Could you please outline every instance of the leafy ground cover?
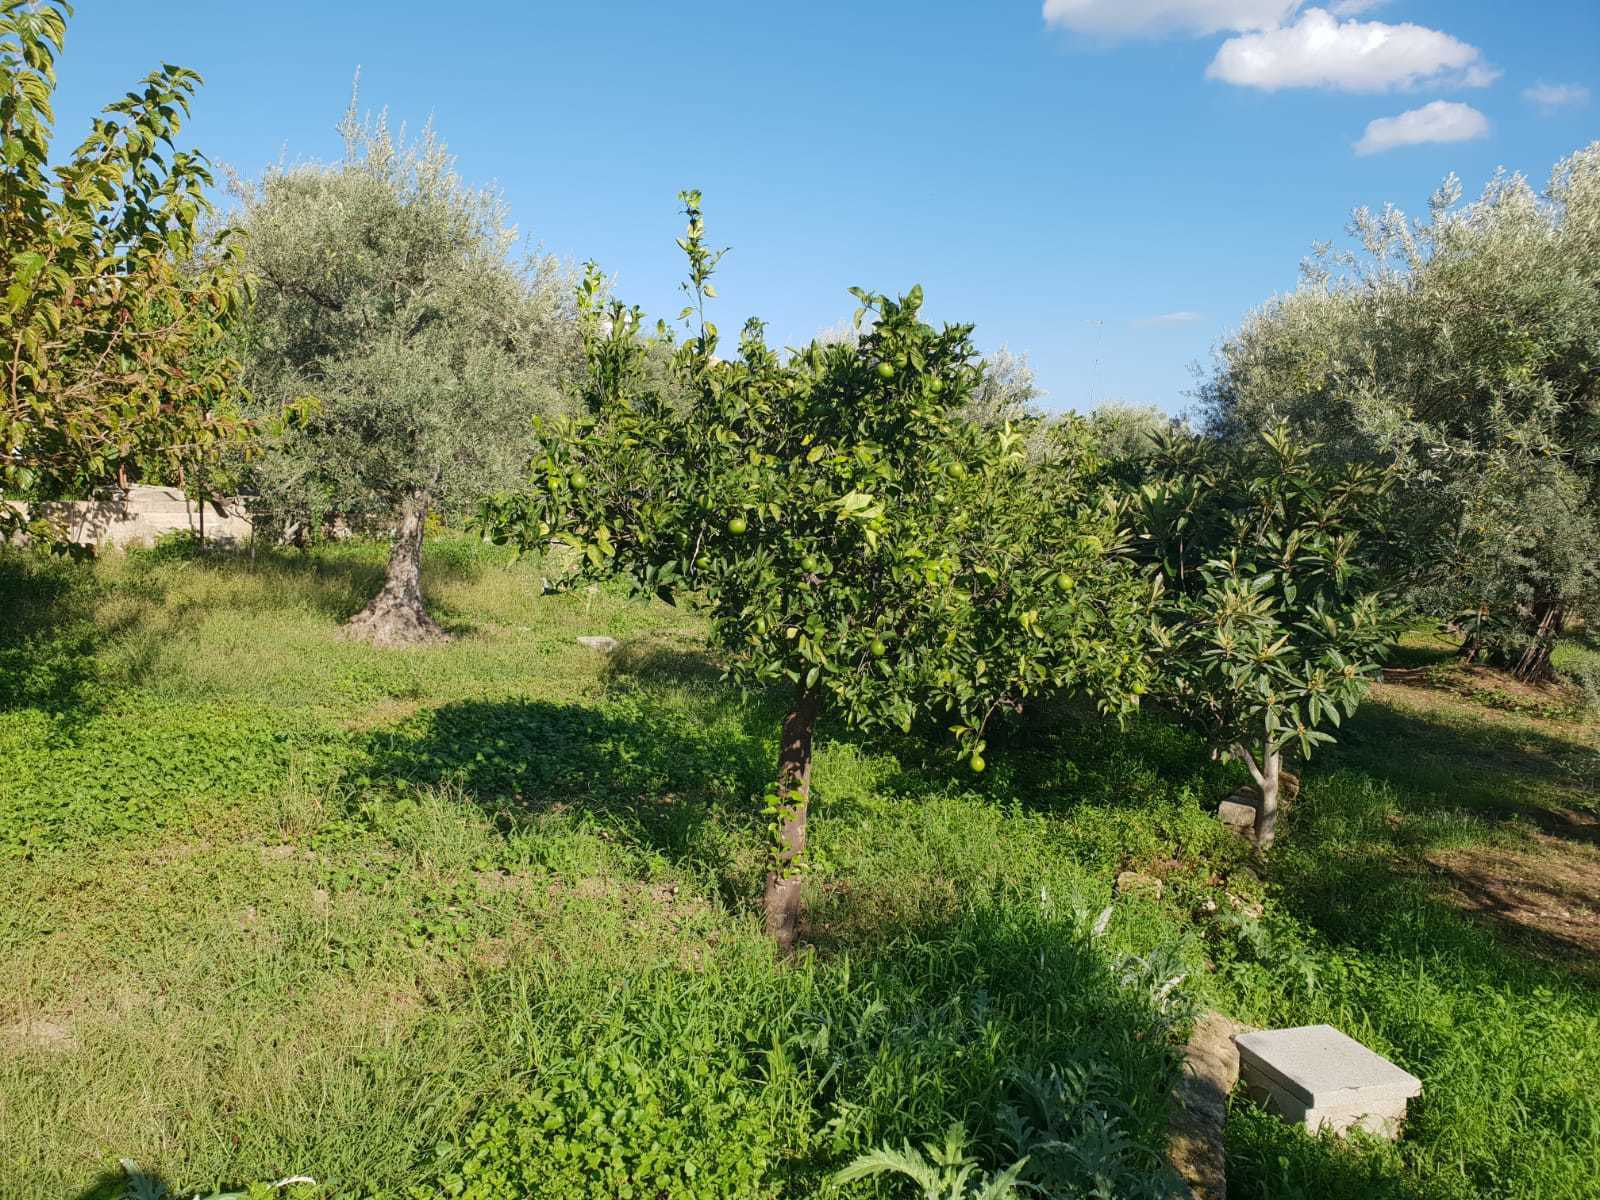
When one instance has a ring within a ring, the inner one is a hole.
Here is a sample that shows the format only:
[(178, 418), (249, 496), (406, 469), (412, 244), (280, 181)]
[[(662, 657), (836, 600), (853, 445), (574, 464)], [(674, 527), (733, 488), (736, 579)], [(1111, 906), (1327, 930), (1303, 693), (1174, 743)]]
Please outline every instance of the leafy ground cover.
[[(832, 1184), (831, 1174), (872, 1146), (939, 1141), (959, 1122), (985, 1170), (1009, 1165), (1045, 1129), (1071, 1152), (1033, 1157), (1035, 1180), (1058, 1194), (1156, 1195), (1174, 1046), (1199, 1003), (1259, 1025), (1332, 1021), (1421, 1076), (1427, 1088), (1400, 1143), (1309, 1139), (1235, 1102), (1228, 1135), (1232, 1194), (1248, 1197), (1593, 1197), (1600, 1172), (1600, 980), (1594, 969), (1600, 745), (1591, 716), (1563, 702), (1487, 703), (1440, 645), (1418, 638), (1329, 754), (1312, 765), (1266, 867), (1221, 836), (1206, 807), (1243, 778), (1153, 714), (1120, 736), (1068, 705), (1037, 712), (993, 740), (984, 776), (957, 769), (936, 739), (862, 739), (823, 728), (815, 765), (817, 856), (808, 882), (810, 954), (781, 965), (759, 927), (763, 792), (773, 768), (779, 698), (745, 700), (721, 686), (692, 616), (607, 592), (537, 597), (538, 566), (464, 539), (429, 549), (432, 609), (454, 641), (410, 652), (379, 651), (336, 635), (382, 577), (382, 548), (353, 544), (249, 561), (160, 551), (83, 567), (0, 559), (0, 888), (0, 1177), (5, 1195), (111, 1197), (124, 1190), (123, 1154), (184, 1193), (307, 1173), (318, 1196), (897, 1196), (892, 1179)], [(578, 634), (612, 634), (625, 648), (609, 658), (575, 644)], [(1163, 881), (1114, 896), (1116, 875), (1131, 868)]]

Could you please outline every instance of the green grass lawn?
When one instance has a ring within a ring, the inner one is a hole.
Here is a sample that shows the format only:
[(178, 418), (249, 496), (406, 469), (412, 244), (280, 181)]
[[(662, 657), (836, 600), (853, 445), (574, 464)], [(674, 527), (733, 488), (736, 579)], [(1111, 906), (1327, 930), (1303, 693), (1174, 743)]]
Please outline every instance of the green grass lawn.
[[(1056, 1162), (1058, 1194), (1159, 1195), (1167, 1094), (1187, 1019), (1202, 1004), (1259, 1026), (1331, 1021), (1423, 1078), (1426, 1090), (1398, 1144), (1308, 1138), (1235, 1101), (1229, 1128), (1230, 1196), (1245, 1197), (1600, 1197), (1600, 978), (1593, 965), (1600, 746), (1591, 718), (1448, 688), (1447, 653), (1419, 639), (1404, 649), (1405, 682), (1383, 685), (1331, 751), (1311, 763), (1270, 863), (1253, 864), (1206, 811), (1242, 776), (1152, 714), (1122, 734), (1069, 704), (1038, 711), (994, 738), (985, 776), (961, 770), (935, 735), (868, 741), (825, 727), (817, 756), (808, 954), (780, 963), (760, 933), (761, 795), (772, 771), (781, 698), (732, 695), (701, 652), (694, 615), (608, 593), (539, 597), (539, 570), (472, 541), (442, 539), (429, 550), (425, 584), (452, 643), (415, 652), (377, 651), (336, 635), (379, 580), (382, 549), (356, 544), (246, 561), (147, 552), (84, 568), (0, 557), (0, 1173), (0, 1197), (116, 1197), (123, 1155), (185, 1194), (306, 1173), (317, 1197), (908, 1196), (889, 1181), (834, 1187), (828, 1177), (865, 1148), (967, 1128), (985, 1168), (1010, 1165), (1017, 1122), (1046, 1123), (1074, 1152)], [(1113, 896), (1113, 879), (1129, 867), (1162, 877), (1162, 894)], [(625, 646), (610, 658), (576, 645), (579, 634), (612, 634)]]

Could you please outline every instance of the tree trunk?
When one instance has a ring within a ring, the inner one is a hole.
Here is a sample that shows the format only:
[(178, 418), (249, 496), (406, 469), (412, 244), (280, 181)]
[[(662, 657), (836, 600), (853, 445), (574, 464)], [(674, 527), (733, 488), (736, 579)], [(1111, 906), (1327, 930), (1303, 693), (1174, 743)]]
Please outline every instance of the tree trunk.
[[(1259, 764), (1248, 748), (1235, 744), (1234, 749), (1243, 760), (1256, 784), (1259, 798), (1251, 837), (1258, 849), (1264, 851), (1270, 848), (1274, 842), (1281, 787), (1285, 773), (1281, 771), (1281, 747), (1273, 748), (1269, 737), (1265, 744), (1266, 748)], [(1288, 774), (1290, 798), (1294, 797), (1300, 788), (1298, 778)]]
[(1275, 828), (1279, 803), (1281, 751), (1274, 749), (1265, 754), (1261, 763), (1258, 781), (1261, 797), (1255, 821), (1255, 841), (1258, 848), (1263, 851), (1270, 849), (1275, 838)]
[(820, 697), (815, 690), (801, 690), (784, 722), (778, 760), (778, 794), (779, 812), (774, 864), (767, 877), (764, 900), (765, 928), (786, 954), (792, 952), (797, 944), (801, 913), (800, 859), (805, 851), (814, 729), (820, 708)]
[(425, 523), (431, 499), (426, 492), (414, 491), (402, 502), (400, 522), (393, 541), (384, 586), (367, 606), (347, 623), (345, 629), (349, 636), (369, 641), (378, 646), (402, 646), (444, 640), (447, 635), (425, 612), (420, 583), (421, 556)]
[(1541, 601), (1535, 604), (1533, 616), (1538, 620), (1533, 640), (1525, 649), (1513, 671), (1515, 677), (1524, 682), (1536, 682), (1545, 680), (1551, 677), (1550, 659), (1555, 639), (1561, 630), (1564, 618), (1564, 605), (1555, 601)]

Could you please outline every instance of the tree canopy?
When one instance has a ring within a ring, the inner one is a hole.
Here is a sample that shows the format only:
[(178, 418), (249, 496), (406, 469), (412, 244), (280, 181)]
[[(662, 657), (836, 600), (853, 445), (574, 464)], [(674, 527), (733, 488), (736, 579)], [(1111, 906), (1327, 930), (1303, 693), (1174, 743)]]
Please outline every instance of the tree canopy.
[[(63, 0), (0, 0), (0, 145), (0, 261), (6, 265), (0, 324), (0, 484), (11, 499), (80, 498), (95, 486), (120, 479), (181, 476), (185, 467), (216, 456), (245, 432), (238, 406), (239, 364), (231, 352), (230, 331), (248, 303), (235, 239), (226, 230), (209, 239), (201, 235), (212, 177), (202, 155), (175, 145), (201, 77), (181, 67), (164, 65), (93, 121), (88, 135), (63, 163), (52, 167), (54, 68), (72, 8)], [(0, 505), (0, 537), (22, 531), (28, 524), (12, 506)], [(55, 542), (58, 533), (38, 519), (25, 531), (42, 542)]]
[(1223, 349), (1221, 366), (1202, 396), (1213, 430), (1244, 441), (1286, 419), (1299, 436), (1319, 442), (1326, 460), (1394, 463), (1399, 468), (1387, 538), (1373, 545), (1386, 575), (1418, 610), (1455, 621), (1468, 633), (1468, 652), (1485, 651), (1531, 678), (1547, 670), (1550, 645), (1564, 618), (1600, 619), (1600, 142), (1559, 163), (1542, 196), (1519, 176), (1495, 178), (1477, 201), (1463, 206), (1454, 177), (1435, 195), (1428, 218), (1414, 221), (1396, 209), (1357, 212), (1352, 227), (1360, 248), (1350, 253), (1321, 252), (1298, 290), (1260, 310)]
[(598, 276), (590, 273), (581, 303), (587, 352), (584, 418), (545, 424), (528, 487), (491, 503), (485, 516), (496, 536), (535, 549), (554, 539), (576, 550), (580, 577), (620, 575), (662, 599), (690, 598), (709, 611), (710, 636), (735, 680), (748, 687), (780, 686), (793, 695), (771, 805), (776, 839), (766, 904), (769, 928), (787, 946), (796, 936), (813, 727), (824, 714), (861, 729), (908, 730), (923, 717), (948, 725), (972, 770), (984, 770), (985, 733), (994, 718), (1048, 692), (1080, 688), (1116, 716), (1132, 710), (1145, 686), (1146, 587), (1125, 554), (1117, 504), (1095, 484), (1099, 465), (1082, 422), (1056, 424), (1048, 457), (1030, 471), (1023, 429), (982, 425), (961, 415), (985, 375), (965, 325), (930, 326), (922, 321), (920, 287), (897, 299), (857, 290), (859, 337), (818, 341), (782, 356), (765, 344), (761, 322), (746, 323), (735, 359), (718, 357), (718, 329), (703, 315), (718, 254), (706, 246), (697, 194), (686, 199), (691, 333), (672, 354), (677, 389), (660, 389), (640, 311), (600, 297)]
[(576, 352), (569, 274), (548, 257), (517, 257), (517, 235), (496, 192), (465, 185), (431, 128), (413, 141), (391, 135), (385, 119), (359, 120), (353, 105), (340, 126), (346, 149), (340, 162), (275, 168), (254, 186), (241, 186), (240, 222), (248, 234), (248, 266), (258, 279), (258, 303), (242, 342), (248, 382), (263, 407), (312, 399), (310, 416), (265, 452), (254, 472), (265, 518), (280, 525), (293, 521), (316, 527), (335, 516), (352, 527), (395, 531), (389, 581), (357, 625), (378, 640), (397, 643), (439, 634), (422, 607), (418, 559), (426, 514), (439, 508), (461, 512), (521, 475), (533, 446), (532, 417), (561, 408), (561, 381)]
[(1161, 439), (1135, 501), (1141, 550), (1158, 578), (1156, 660), (1161, 669), (1156, 692), (1167, 706), (1207, 737), (1217, 754), (1243, 760), (1260, 790), (1254, 837), (1263, 850), (1273, 844), (1283, 751), (1292, 747), (1308, 758), (1355, 709), (1380, 666), (1395, 629), (1388, 604), (1373, 587), (1359, 551), (1389, 477), (1366, 465), (1318, 465), (1315, 445), (1301, 442), (1282, 424), (1249, 444), (1229, 448), (1187, 434)]

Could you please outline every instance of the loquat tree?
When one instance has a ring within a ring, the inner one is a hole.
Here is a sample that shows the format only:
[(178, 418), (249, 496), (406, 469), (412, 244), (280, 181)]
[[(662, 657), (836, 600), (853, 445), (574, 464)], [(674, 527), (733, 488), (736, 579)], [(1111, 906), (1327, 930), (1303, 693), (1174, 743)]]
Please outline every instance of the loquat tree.
[(1254, 841), (1267, 850), (1275, 839), (1285, 750), (1294, 747), (1306, 758), (1358, 707), (1396, 632), (1391, 613), (1358, 555), (1359, 540), (1391, 476), (1367, 466), (1319, 465), (1317, 449), (1279, 425), (1250, 445), (1235, 448), (1189, 434), (1158, 435), (1148, 477), (1136, 494), (1135, 511), (1142, 552), (1159, 580), (1155, 658), (1161, 672), (1156, 694), (1210, 740), (1216, 754), (1244, 761), (1259, 791)]

